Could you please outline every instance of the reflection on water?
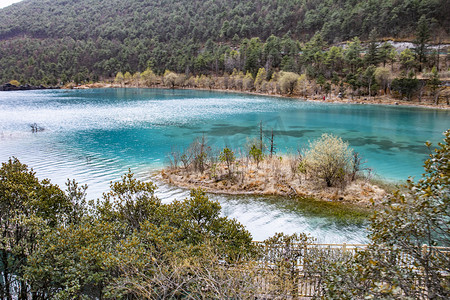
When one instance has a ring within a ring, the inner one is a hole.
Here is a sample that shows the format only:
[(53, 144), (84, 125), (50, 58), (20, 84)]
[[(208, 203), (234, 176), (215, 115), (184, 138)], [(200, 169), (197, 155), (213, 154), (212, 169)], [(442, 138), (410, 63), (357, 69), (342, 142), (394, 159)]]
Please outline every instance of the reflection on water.
[[(73, 91), (36, 91), (0, 92), (0, 160), (5, 161), (11, 156), (16, 156), (23, 162), (34, 168), (40, 178), (48, 177), (62, 186), (69, 177), (89, 185), (88, 193), (91, 198), (101, 197), (102, 192), (107, 190), (109, 182), (117, 180), (129, 168), (141, 178), (147, 179), (165, 163), (166, 155), (172, 147), (185, 148), (197, 136), (205, 134), (212, 145), (218, 148), (226, 145), (235, 149), (242, 147), (248, 137), (258, 137), (258, 125), (261, 120), (267, 134), (273, 129), (278, 153), (294, 152), (325, 132), (330, 132), (340, 136), (365, 157), (367, 164), (383, 177), (394, 180), (406, 179), (410, 175), (419, 176), (428, 150), (422, 145), (427, 140), (435, 143), (443, 139), (442, 132), (450, 127), (450, 112), (416, 108), (314, 103), (297, 100), (201, 91), (137, 89), (100, 89)], [(276, 232), (283, 231), (289, 233), (301, 231), (311, 233), (321, 241), (332, 242), (360, 242), (365, 240), (366, 231), (360, 226), (340, 224), (322, 217), (308, 216), (300, 211), (284, 205), (282, 201), (272, 201), (259, 197), (214, 196), (222, 205), (224, 214), (235, 218), (246, 225), (256, 239), (263, 239)], [(187, 197), (186, 191), (159, 183), (158, 195), (165, 201)], [(30, 126), (34, 123), (44, 128), (43, 132), (31, 133)]]

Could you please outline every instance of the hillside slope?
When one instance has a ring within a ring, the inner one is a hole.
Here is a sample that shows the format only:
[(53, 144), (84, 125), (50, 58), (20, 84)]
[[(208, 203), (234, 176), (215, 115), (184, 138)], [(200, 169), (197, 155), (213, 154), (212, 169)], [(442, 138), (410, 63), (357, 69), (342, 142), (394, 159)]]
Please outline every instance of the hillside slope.
[(15, 79), (23, 81), (51, 82), (73, 80), (77, 76), (83, 79), (113, 76), (118, 71), (141, 71), (146, 68), (149, 62), (156, 71), (163, 72), (165, 68), (179, 71), (194, 70), (195, 59), (208, 41), (221, 55), (229, 50), (218, 45), (237, 45), (245, 38), (259, 37), (263, 42), (271, 35), (288, 37), (300, 41), (306, 41), (319, 31), (326, 42), (333, 43), (348, 40), (355, 36), (366, 39), (374, 28), (378, 35), (403, 38), (412, 36), (419, 18), (424, 14), (437, 36), (448, 37), (450, 8), (447, 0), (372, 0), (368, 1), (348, 0), (254, 0), (201, 1), (197, 0), (101, 0), (26, 0), (0, 10), (0, 81)]

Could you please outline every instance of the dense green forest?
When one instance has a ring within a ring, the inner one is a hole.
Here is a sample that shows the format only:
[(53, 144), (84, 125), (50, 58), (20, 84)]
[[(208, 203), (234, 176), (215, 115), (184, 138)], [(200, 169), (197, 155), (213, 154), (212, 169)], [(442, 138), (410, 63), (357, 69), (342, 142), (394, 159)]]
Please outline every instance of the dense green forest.
[(433, 34), (426, 42), (438, 42), (448, 37), (450, 7), (446, 0), (397, 0), (367, 1), (347, 0), (331, 1), (306, 0), (208, 1), (164, 0), (155, 1), (83, 0), (72, 1), (62, 0), (25, 0), (0, 11), (0, 81), (17, 80), (21, 83), (56, 85), (61, 82), (73, 81), (78, 82), (111, 78), (118, 72), (142, 72), (149, 66), (159, 75), (167, 69), (181, 73), (191, 74), (230, 73), (235, 68), (239, 71), (249, 71), (255, 75), (259, 67), (277, 70), (304, 72), (314, 57), (305, 57), (304, 43), (320, 35), (321, 43), (318, 50), (324, 50), (328, 45), (349, 40), (357, 36), (362, 40), (386, 37), (413, 40), (418, 22), (422, 17)]

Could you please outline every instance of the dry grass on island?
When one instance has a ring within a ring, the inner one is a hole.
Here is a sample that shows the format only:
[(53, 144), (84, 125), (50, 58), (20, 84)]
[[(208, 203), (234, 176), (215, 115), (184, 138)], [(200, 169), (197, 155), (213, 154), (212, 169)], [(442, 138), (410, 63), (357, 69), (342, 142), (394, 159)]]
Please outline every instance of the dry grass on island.
[(209, 192), (216, 193), (264, 195), (296, 196), (321, 200), (348, 203), (364, 206), (369, 206), (372, 200), (378, 204), (387, 193), (384, 189), (372, 183), (370, 170), (366, 169), (360, 155), (352, 149), (338, 137), (332, 135), (324, 134), (321, 138), (310, 143), (309, 147), (300, 151), (295, 155), (288, 155), (278, 156), (269, 152), (264, 156), (264, 147), (256, 140), (250, 140), (239, 155), (227, 147), (220, 151), (213, 151), (208, 145), (205, 137), (197, 138), (186, 151), (173, 151), (169, 156), (170, 166), (161, 171), (161, 176), (165, 182), (181, 187), (188, 188), (200, 187)]

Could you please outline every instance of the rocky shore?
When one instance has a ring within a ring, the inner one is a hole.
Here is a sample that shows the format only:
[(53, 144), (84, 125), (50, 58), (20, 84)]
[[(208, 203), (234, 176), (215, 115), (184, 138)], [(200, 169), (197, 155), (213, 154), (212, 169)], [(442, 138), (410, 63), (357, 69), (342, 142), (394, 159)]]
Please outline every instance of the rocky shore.
[(17, 86), (10, 83), (6, 83), (2, 85), (0, 85), (0, 91), (17, 91), (32, 90), (36, 90), (55, 89), (60, 89), (60, 87), (48, 87), (41, 85), (37, 86), (27, 85), (29, 84)]

